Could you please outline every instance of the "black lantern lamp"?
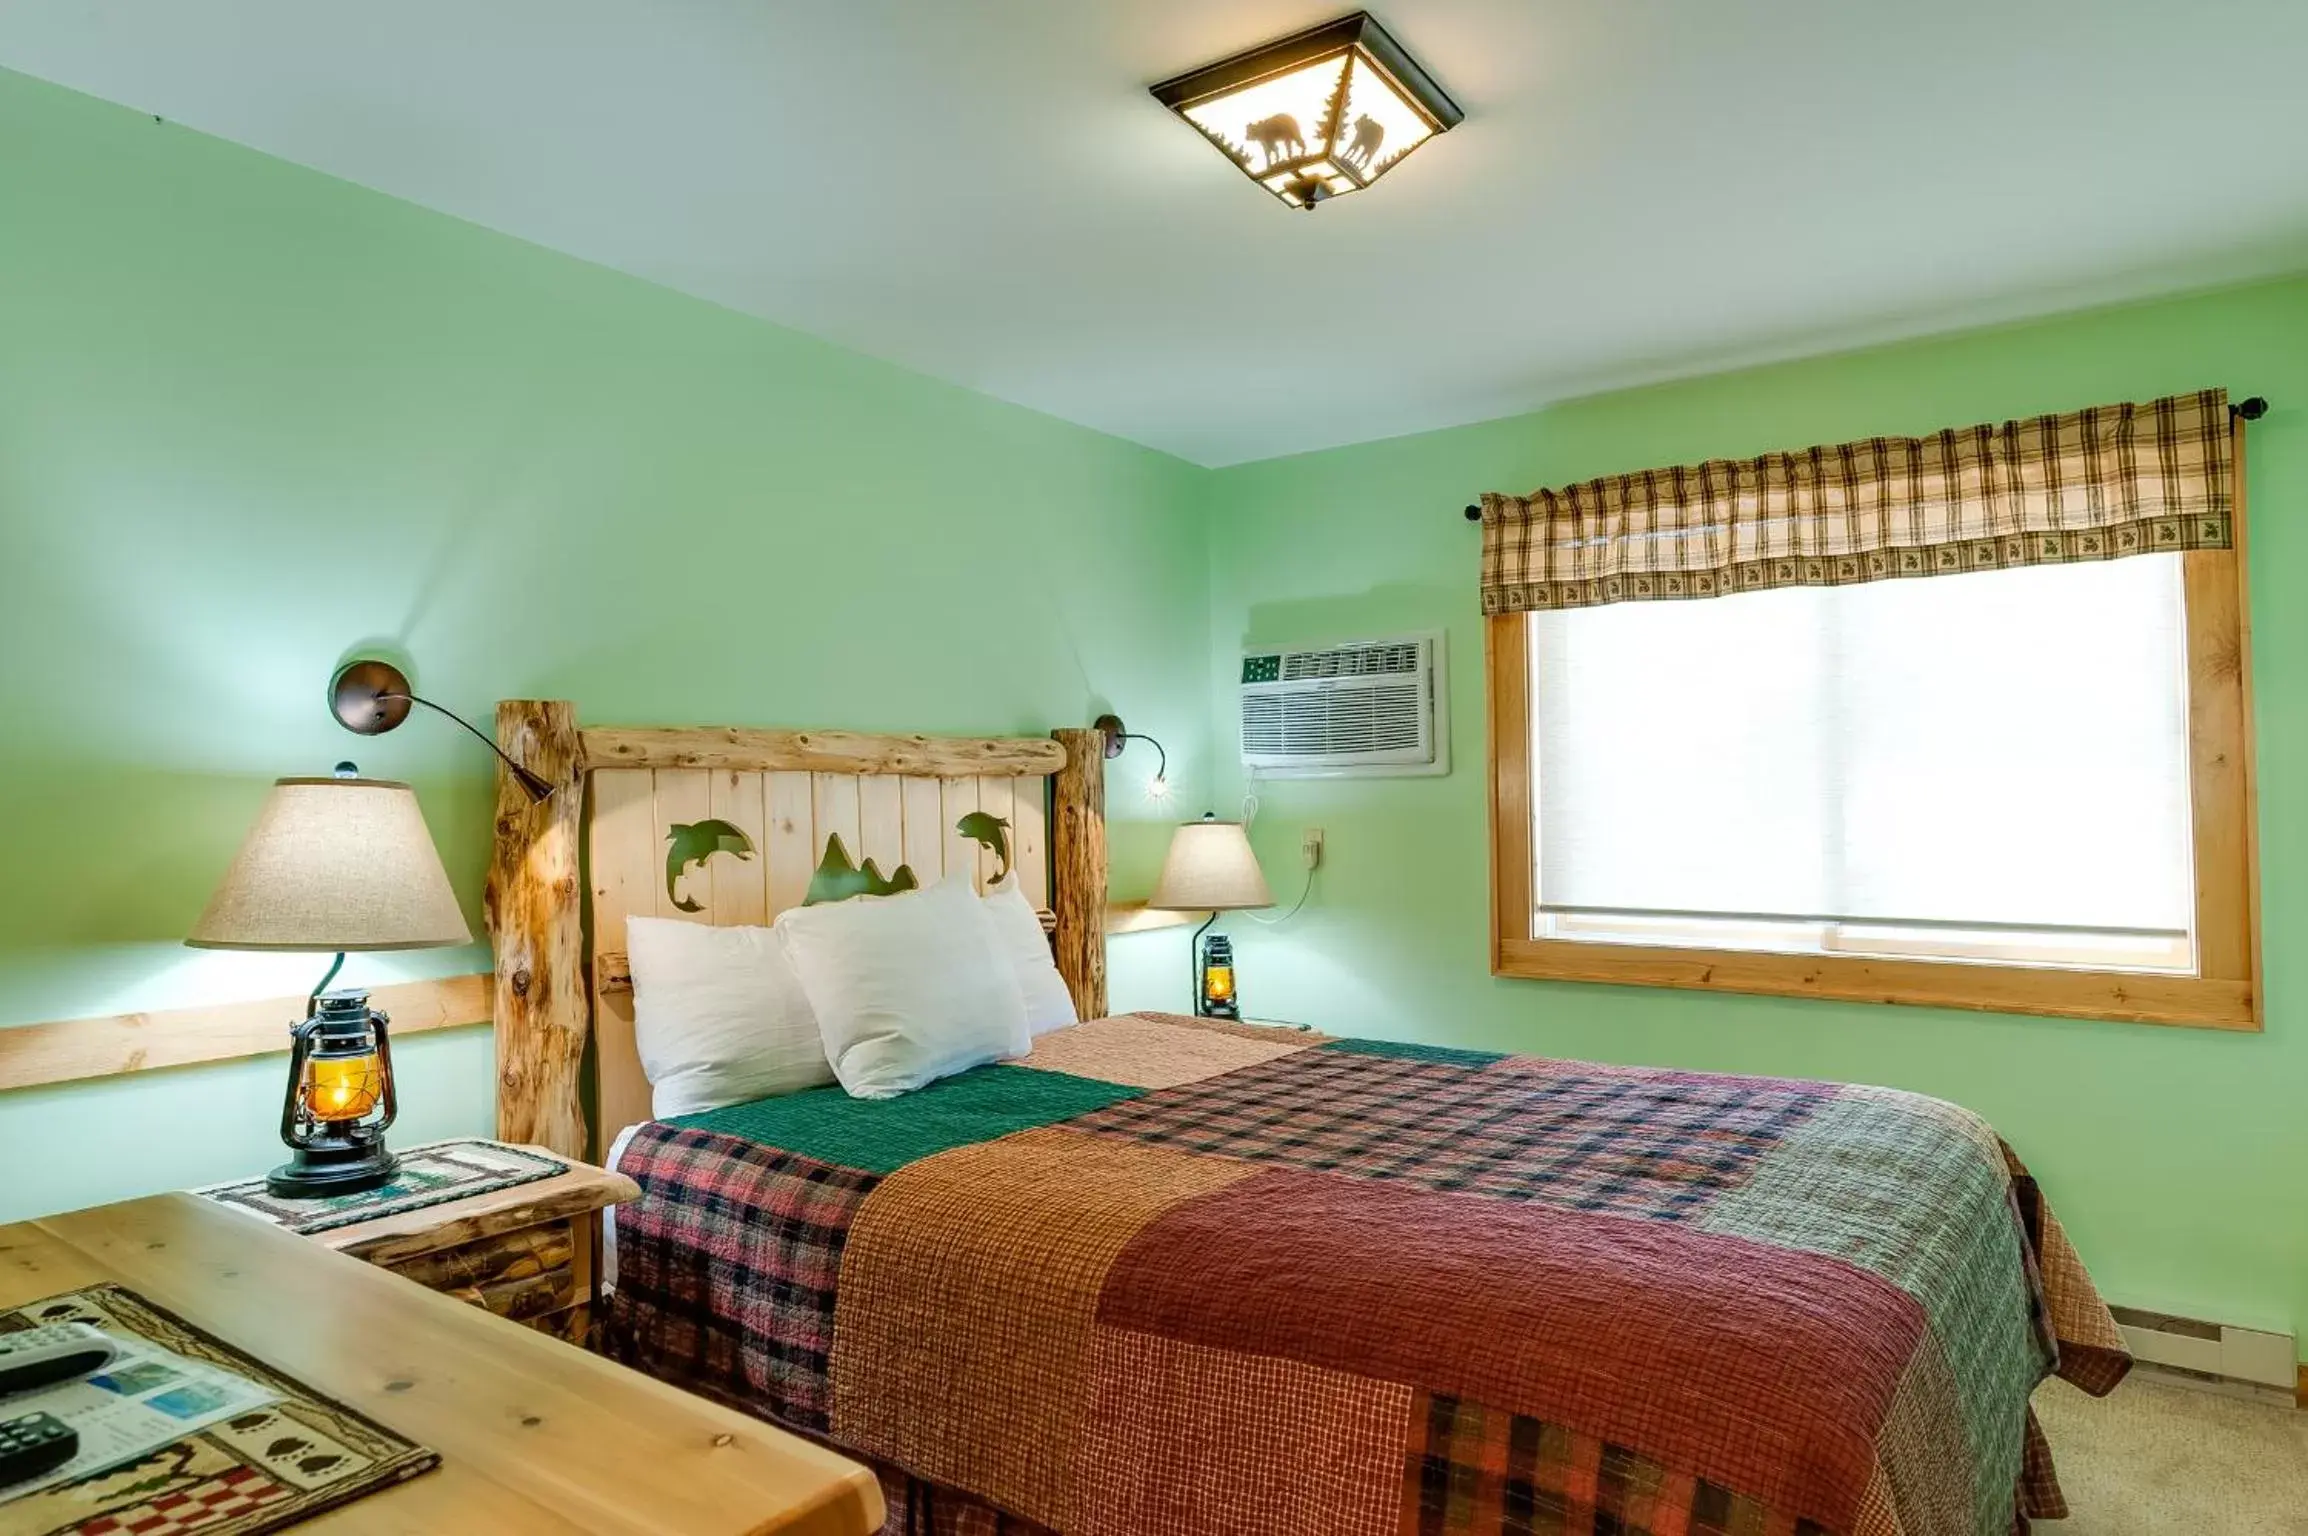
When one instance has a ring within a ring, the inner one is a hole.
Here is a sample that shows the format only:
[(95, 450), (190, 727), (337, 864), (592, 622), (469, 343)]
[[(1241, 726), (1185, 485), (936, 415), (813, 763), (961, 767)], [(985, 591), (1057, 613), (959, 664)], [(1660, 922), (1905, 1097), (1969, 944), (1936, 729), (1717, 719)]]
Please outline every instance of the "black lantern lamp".
[(386, 951), (470, 944), (473, 940), (414, 795), (406, 784), (360, 778), (349, 762), (332, 778), (284, 778), (275, 784), (236, 857), (186, 942), (194, 947), (334, 953), (333, 962), (308, 1001), (306, 1017), (290, 1028), (291, 1061), (279, 1132), (293, 1156), (266, 1179), (276, 1196), (308, 1198), (374, 1189), (390, 1180), (398, 1166), (382, 1139), (397, 1110), (387, 1016), (370, 1008), (365, 989), (327, 990), (350, 951)]
[(1206, 816), (1177, 828), (1148, 906), (1159, 910), (1210, 911), (1210, 916), (1196, 931), (1192, 955), (1195, 1007), (1198, 1015), (1239, 1018), (1240, 1006), (1232, 948), (1227, 935), (1207, 933), (1222, 911), (1273, 906), (1273, 899), (1242, 825)]
[(1201, 1016), (1240, 1019), (1240, 1011), (1230, 938), (1224, 934), (1211, 934), (1203, 940), (1198, 965), (1197, 1011)]
[(397, 1114), (387, 1015), (370, 1007), (366, 991), (346, 989), (320, 993), (311, 1016), (291, 1030), (292, 1057), (280, 1128), (281, 1140), (292, 1149), (291, 1161), (268, 1176), (268, 1188), (276, 1195), (305, 1198), (373, 1189), (389, 1181), (399, 1164), (382, 1139)]
[(1151, 87), (1156, 99), (1201, 133), (1247, 176), (1288, 205), (1302, 210), (1368, 187), (1421, 145), (1458, 124), (1464, 115), (1433, 79), (1369, 14), (1359, 12), (1212, 63)]

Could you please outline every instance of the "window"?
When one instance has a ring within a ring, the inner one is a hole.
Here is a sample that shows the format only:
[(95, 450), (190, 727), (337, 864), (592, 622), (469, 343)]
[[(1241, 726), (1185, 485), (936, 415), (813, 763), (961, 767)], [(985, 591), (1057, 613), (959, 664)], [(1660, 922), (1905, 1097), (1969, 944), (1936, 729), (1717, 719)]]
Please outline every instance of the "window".
[(1538, 934), (1542, 936), (1821, 953), (1911, 954), (2184, 971), (2194, 968), (2180, 555), (2156, 555), (2086, 567), (2026, 567), (1946, 580), (1759, 592), (1698, 603), (1603, 606), (1530, 617)]
[(1494, 614), (1487, 622), (1493, 789), (1494, 971), (1504, 975), (1831, 997), (2240, 1028), (2259, 1027), (2246, 649), (2238, 549), (2193, 549), (2115, 559), (1968, 571), (1954, 577), (1753, 590), (1699, 601), (1633, 601)]

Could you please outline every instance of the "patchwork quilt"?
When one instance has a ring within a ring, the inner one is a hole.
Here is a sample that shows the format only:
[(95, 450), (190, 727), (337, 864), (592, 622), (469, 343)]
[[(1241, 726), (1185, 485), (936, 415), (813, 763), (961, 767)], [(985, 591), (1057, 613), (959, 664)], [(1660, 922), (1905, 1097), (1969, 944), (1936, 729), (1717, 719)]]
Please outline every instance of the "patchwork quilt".
[(1323, 1533), (1417, 1536), (2001, 1536), (2064, 1510), (2028, 1396), (2050, 1372), (2104, 1394), (2130, 1367), (2115, 1325), (2031, 1179), (1982, 1120), (1939, 1100), (1877, 1088), (1603, 1066), (1132, 1014), (1046, 1035), (1026, 1061), (982, 1068), (892, 1101), (853, 1101), (833, 1087), (650, 1124), (631, 1137), (618, 1164), (645, 1192), (616, 1215), (615, 1347), (635, 1363), (874, 1460), (892, 1493), (891, 1531), (1047, 1531), (1079, 1536)]

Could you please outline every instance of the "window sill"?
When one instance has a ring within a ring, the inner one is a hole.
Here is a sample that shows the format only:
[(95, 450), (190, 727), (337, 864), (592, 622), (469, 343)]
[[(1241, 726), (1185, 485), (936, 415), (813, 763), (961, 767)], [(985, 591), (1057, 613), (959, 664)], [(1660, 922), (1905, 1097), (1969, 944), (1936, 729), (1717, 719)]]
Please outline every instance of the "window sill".
[(1646, 946), (1561, 940), (1501, 938), (1493, 949), (1492, 974), (1509, 977), (1900, 1004), (2246, 1031), (2262, 1028), (2250, 982), (2165, 974)]

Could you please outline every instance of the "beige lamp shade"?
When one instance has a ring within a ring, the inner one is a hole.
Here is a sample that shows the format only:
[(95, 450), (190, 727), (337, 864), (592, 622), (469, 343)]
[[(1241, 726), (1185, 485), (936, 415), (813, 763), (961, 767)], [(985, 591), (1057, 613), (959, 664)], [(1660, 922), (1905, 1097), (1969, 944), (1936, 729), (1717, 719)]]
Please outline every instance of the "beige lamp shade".
[(288, 778), (277, 781), (227, 873), (186, 942), (196, 947), (321, 952), (394, 950), (469, 944), (473, 940), (412, 790), (403, 783), (353, 778)]
[(1178, 826), (1148, 906), (1156, 909), (1192, 911), (1271, 907), (1274, 900), (1241, 824), (1207, 819)]

